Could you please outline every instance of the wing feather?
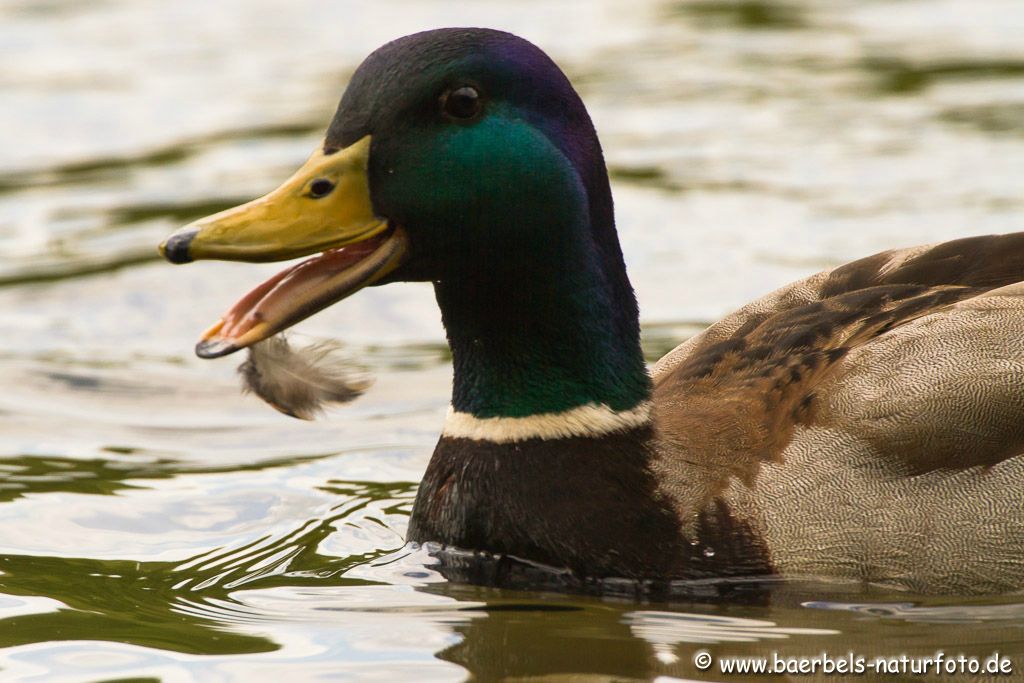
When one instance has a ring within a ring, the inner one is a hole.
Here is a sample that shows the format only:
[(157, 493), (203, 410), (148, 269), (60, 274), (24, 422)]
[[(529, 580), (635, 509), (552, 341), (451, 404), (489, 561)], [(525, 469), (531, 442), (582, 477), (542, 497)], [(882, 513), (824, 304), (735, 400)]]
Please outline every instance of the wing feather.
[(655, 404), (664, 440), (679, 452), (700, 453), (708, 466), (752, 482), (763, 462), (778, 462), (797, 427), (821, 426), (866, 435), (877, 452), (910, 472), (994, 463), (1024, 451), (1024, 251), (1024, 233), (973, 238), (880, 253), (794, 283), (748, 305), (673, 350), (655, 366)]

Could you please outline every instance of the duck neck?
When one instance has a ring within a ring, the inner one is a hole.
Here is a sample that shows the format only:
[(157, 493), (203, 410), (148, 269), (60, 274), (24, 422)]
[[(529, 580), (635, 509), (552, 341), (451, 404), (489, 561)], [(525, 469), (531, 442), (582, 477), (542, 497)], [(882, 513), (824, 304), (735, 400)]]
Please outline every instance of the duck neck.
[(629, 427), (646, 421), (646, 403), (650, 393), (650, 381), (641, 352), (637, 308), (612, 225), (600, 234), (612, 243), (599, 245), (588, 225), (575, 233), (562, 230), (563, 240), (558, 244), (547, 244), (543, 254), (532, 254), (528, 263), (476, 269), (470, 276), (435, 282), (435, 290), (453, 356), (454, 378), (452, 402), (453, 416), (464, 416), (464, 423), (492, 418), (524, 418), (572, 413), (594, 422), (596, 410), (607, 420), (626, 414)]

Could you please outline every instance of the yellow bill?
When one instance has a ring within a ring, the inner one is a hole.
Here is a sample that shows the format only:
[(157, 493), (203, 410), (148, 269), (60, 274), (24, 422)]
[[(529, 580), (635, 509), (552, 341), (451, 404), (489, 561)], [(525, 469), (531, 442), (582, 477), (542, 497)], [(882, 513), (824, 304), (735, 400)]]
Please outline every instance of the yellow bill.
[(161, 254), (174, 264), (203, 259), (261, 262), (283, 260), (323, 252), (288, 268), (245, 295), (216, 323), (205, 332), (195, 351), (203, 358), (223, 356), (272, 336), (394, 271), (406, 258), (407, 244), (404, 233), (373, 212), (367, 173), (371, 137), (367, 136), (346, 148), (330, 153), (320, 149), (286, 182), (266, 196), (199, 220), (176, 231), (160, 247)]

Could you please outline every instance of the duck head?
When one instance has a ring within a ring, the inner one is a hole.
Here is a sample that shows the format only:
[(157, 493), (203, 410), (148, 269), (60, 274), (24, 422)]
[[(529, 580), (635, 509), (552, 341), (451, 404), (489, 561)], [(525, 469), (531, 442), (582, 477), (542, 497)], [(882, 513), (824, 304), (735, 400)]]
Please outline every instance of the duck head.
[[(260, 199), (200, 220), (177, 231), (160, 246), (161, 253), (174, 264), (203, 259), (273, 261), (318, 254), (283, 271), (246, 295), (205, 333), (196, 350), (203, 358), (226, 355), (266, 338), (367, 286), (396, 281), (433, 281), (453, 350), (484, 344), (502, 356), (523, 356), (510, 339), (556, 338), (555, 344), (578, 352), (575, 337), (597, 338), (596, 357), (626, 339), (631, 370), (640, 395), (648, 389), (637, 338), (636, 307), (614, 228), (611, 196), (600, 145), (585, 107), (561, 70), (536, 46), (508, 33), (482, 29), (440, 29), (404, 37), (375, 50), (354, 73), (321, 146), (284, 185)], [(597, 374), (551, 351), (540, 354), (564, 376)], [(576, 385), (567, 404), (606, 400)], [(552, 408), (533, 397), (517, 408), (494, 409), (497, 413)], [(608, 359), (593, 357), (589, 362), (608, 366)], [(557, 380), (544, 391), (557, 395)]]

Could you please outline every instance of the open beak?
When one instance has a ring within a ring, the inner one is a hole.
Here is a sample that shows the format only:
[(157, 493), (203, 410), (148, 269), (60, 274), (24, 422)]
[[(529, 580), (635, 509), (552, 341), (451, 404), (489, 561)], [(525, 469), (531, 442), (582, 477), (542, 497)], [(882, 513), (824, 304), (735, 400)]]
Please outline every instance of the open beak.
[(274, 335), (389, 274), (405, 260), (408, 245), (404, 232), (373, 212), (367, 172), (371, 137), (366, 136), (343, 150), (326, 153), (321, 149), (314, 153), (296, 173), (277, 189), (258, 199), (199, 220), (176, 231), (159, 246), (160, 253), (174, 264), (204, 259), (262, 262), (283, 260), (323, 252), (283, 270), (244, 296), (216, 323), (207, 330), (195, 349), (199, 357), (210, 358), (226, 355)]

